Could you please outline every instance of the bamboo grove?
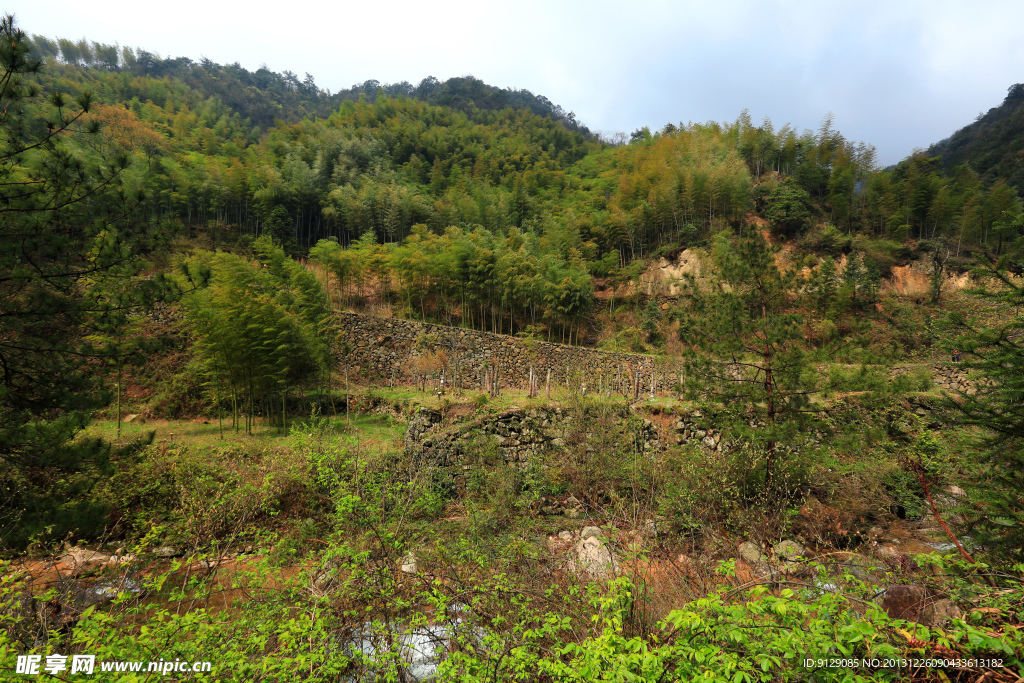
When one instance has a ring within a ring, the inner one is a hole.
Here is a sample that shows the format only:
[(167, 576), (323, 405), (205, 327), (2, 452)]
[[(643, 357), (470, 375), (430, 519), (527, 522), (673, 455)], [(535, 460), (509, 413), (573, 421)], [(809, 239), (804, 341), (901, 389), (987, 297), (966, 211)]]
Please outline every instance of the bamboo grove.
[[(723, 226), (742, 232), (752, 213), (764, 216), (778, 230), (798, 239), (826, 222), (833, 233), (864, 236), (898, 245), (913, 240), (968, 251), (979, 248), (1003, 253), (1018, 238), (1019, 187), (975, 172), (967, 163), (950, 170), (922, 151), (890, 169), (878, 169), (873, 147), (845, 139), (827, 115), (816, 131), (753, 122), (745, 111), (733, 122), (667, 124), (657, 132), (644, 128), (616, 141), (596, 136), (545, 99), (497, 89), (470, 78), (383, 86), (373, 81), (335, 95), (293, 75), (158, 56), (94, 43), (49, 40), (36, 36), (34, 47), (47, 63), (40, 80), (43, 89), (76, 96), (88, 90), (96, 103), (88, 116), (102, 127), (100, 141), (91, 145), (104, 155), (129, 153), (135, 160), (124, 181), (143, 197), (133, 208), (137, 224), (172, 223), (215, 248), (247, 249), (258, 236), (270, 237), (293, 255), (310, 256), (330, 272), (342, 303), (376, 302), (413, 317), (501, 332), (535, 332), (549, 339), (576, 340), (585, 335), (581, 322), (594, 307), (595, 279), (617, 277), (633, 260), (667, 249), (704, 244)], [(273, 112), (255, 108), (253, 98), (273, 104)]]

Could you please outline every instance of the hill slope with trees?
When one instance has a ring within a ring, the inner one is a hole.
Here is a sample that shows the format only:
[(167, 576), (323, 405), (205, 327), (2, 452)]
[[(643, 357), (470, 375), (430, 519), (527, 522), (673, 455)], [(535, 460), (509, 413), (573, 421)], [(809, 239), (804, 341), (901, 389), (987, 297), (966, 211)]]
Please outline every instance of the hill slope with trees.
[(968, 164), (987, 181), (1004, 180), (1016, 189), (1019, 194), (1024, 194), (1024, 84), (1019, 83), (1010, 87), (1002, 104), (979, 116), (974, 122), (959, 130), (948, 138), (929, 147), (926, 155), (940, 157), (947, 172), (951, 172), (960, 165)]

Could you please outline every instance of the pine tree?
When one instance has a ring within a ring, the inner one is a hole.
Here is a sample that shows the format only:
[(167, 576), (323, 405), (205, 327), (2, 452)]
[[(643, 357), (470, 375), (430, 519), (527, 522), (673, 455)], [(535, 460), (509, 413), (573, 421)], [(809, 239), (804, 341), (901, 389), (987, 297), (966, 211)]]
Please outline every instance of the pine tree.
[[(126, 222), (131, 205), (117, 182), (130, 160), (123, 156), (112, 162), (92, 155), (78, 141), (95, 133), (98, 128), (82, 123), (92, 101), (88, 93), (72, 104), (57, 92), (44, 101), (34, 83), (42, 65), (29, 56), (30, 43), (9, 15), (0, 22), (0, 491), (0, 543), (18, 546), (50, 527), (54, 535), (98, 531), (106, 520), (106, 510), (87, 501), (86, 494), (97, 477), (106, 471), (112, 447), (97, 439), (75, 439), (94, 411), (110, 400), (95, 365), (109, 355), (110, 345), (89, 343), (120, 327), (115, 321), (126, 308), (145, 305), (171, 292), (161, 278), (136, 282), (137, 251), (154, 236), (145, 229), (130, 235)], [(113, 280), (121, 282), (122, 295), (111, 296)]]
[(974, 380), (974, 388), (959, 392), (947, 406), (959, 412), (964, 423), (982, 428), (983, 432), (975, 441), (976, 467), (971, 495), (976, 504), (971, 527), (978, 541), (1018, 560), (1024, 559), (1024, 286), (996, 266), (984, 266), (975, 274), (989, 277), (994, 287), (973, 292), (996, 309), (1005, 323), (983, 324), (970, 321), (957, 314), (951, 314), (949, 321), (951, 329), (959, 334), (954, 343), (963, 356), (960, 365)]
[(802, 317), (794, 310), (800, 279), (795, 271), (780, 269), (776, 263), (776, 251), (758, 234), (735, 243), (732, 234), (726, 231), (716, 236), (712, 254), (720, 275), (710, 286), (690, 280), (689, 304), (681, 319), (680, 339), (690, 347), (686, 355), (688, 392), (706, 395), (711, 402), (725, 407), (734, 417), (725, 430), (754, 446), (755, 457), (763, 456), (763, 466), (751, 463), (753, 479), (761, 481), (768, 497), (786, 493), (779, 477), (783, 447), (801, 441), (801, 436), (818, 421), (818, 413), (810, 404), (810, 396), (821, 389), (802, 345)]

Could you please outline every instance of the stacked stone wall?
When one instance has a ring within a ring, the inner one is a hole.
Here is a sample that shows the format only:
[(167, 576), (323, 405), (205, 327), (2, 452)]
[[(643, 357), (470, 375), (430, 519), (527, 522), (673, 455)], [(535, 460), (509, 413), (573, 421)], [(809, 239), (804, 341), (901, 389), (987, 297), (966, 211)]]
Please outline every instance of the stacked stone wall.
[[(539, 406), (513, 409), (497, 414), (486, 414), (454, 426), (446, 426), (441, 412), (422, 407), (410, 419), (404, 443), (408, 453), (439, 466), (459, 465), (465, 449), (475, 442), (494, 444), (505, 463), (522, 467), (526, 465), (530, 457), (544, 450), (565, 448), (568, 440), (579, 438), (588, 452), (595, 451), (592, 443), (597, 427), (589, 413), (577, 413), (561, 407)], [(650, 454), (662, 449), (657, 432), (650, 420), (638, 418), (632, 426), (629, 420), (632, 410), (622, 409), (612, 417), (610, 429), (629, 441), (638, 452)]]
[(415, 360), (428, 354), (443, 353), (444, 366), (430, 372), (435, 379), (443, 372), (448, 387), (455, 381), (463, 388), (482, 388), (489, 368), (496, 369), (500, 387), (524, 389), (529, 385), (530, 368), (534, 370), (539, 390), (544, 391), (549, 369), (553, 389), (570, 383), (576, 391), (585, 386), (588, 392), (608, 391), (624, 393), (634, 386), (639, 371), (641, 392), (649, 392), (653, 371), (657, 392), (662, 393), (677, 380), (677, 373), (667, 368), (656, 368), (653, 357), (636, 354), (607, 352), (546, 342), (527, 340), (461, 328), (340, 312), (339, 321), (343, 337), (349, 344), (349, 362), (364, 371), (370, 379), (382, 383), (415, 381)]

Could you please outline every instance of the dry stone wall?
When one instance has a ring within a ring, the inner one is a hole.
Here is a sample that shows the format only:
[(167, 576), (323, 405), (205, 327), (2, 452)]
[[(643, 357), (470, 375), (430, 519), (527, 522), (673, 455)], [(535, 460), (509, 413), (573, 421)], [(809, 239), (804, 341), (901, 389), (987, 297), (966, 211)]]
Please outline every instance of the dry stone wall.
[(929, 373), (936, 388), (951, 393), (962, 393), (973, 396), (977, 390), (977, 382), (968, 377), (968, 373), (959, 363), (949, 362), (932, 364), (920, 364), (913, 366), (900, 366), (892, 368), (890, 374), (893, 378), (902, 376), (910, 372), (915, 368), (926, 368)]
[(340, 312), (339, 321), (343, 337), (350, 346), (349, 360), (351, 364), (364, 370), (372, 380), (384, 383), (414, 380), (416, 358), (442, 351), (446, 360), (444, 368), (431, 372), (435, 376), (442, 371), (449, 386), (456, 381), (462, 388), (480, 388), (484, 385), (486, 368), (496, 368), (500, 387), (527, 388), (531, 366), (538, 378), (539, 389), (543, 392), (549, 369), (553, 389), (570, 381), (575, 389), (585, 386), (588, 392), (607, 390), (610, 384), (615, 392), (625, 392), (640, 372), (641, 391), (650, 391), (651, 372), (656, 372), (657, 391), (664, 392), (676, 374), (655, 369), (652, 357), (635, 354), (606, 352), (545, 342), (524, 340), (506, 336), (453, 327)]
[[(459, 425), (446, 427), (440, 412), (422, 407), (410, 419), (404, 443), (408, 452), (435, 465), (445, 467), (459, 464), (466, 449), (476, 443), (493, 443), (505, 462), (523, 467), (532, 456), (544, 450), (566, 448), (568, 440), (579, 439), (588, 452), (593, 452), (594, 425), (593, 416), (586, 413), (575, 413), (562, 407), (538, 406), (523, 408), (516, 408), (497, 414), (486, 414)], [(637, 418), (631, 425), (629, 418), (631, 411), (625, 410), (613, 417), (611, 429), (624, 436), (628, 433), (634, 448), (645, 454), (652, 454), (662, 448), (657, 432), (650, 420)]]
[[(531, 367), (536, 375), (539, 391), (543, 392), (550, 369), (552, 390), (570, 384), (575, 391), (584, 388), (587, 393), (635, 394), (638, 372), (641, 395), (649, 392), (653, 378), (657, 394), (665, 395), (678, 381), (678, 369), (655, 364), (655, 357), (636, 354), (608, 352), (539, 341), (533, 341), (461, 328), (349, 313), (338, 313), (342, 335), (349, 345), (348, 361), (353, 367), (361, 369), (370, 380), (382, 384), (411, 382), (417, 379), (417, 359), (436, 353), (443, 356), (444, 362), (428, 371), (435, 382), (442, 374), (448, 387), (456, 383), (463, 389), (484, 388), (487, 368), (496, 368), (499, 386), (506, 388), (527, 389)], [(939, 389), (975, 393), (974, 385), (956, 363), (925, 364)], [(891, 369), (891, 376), (896, 377), (909, 371), (914, 366), (904, 366)]]

